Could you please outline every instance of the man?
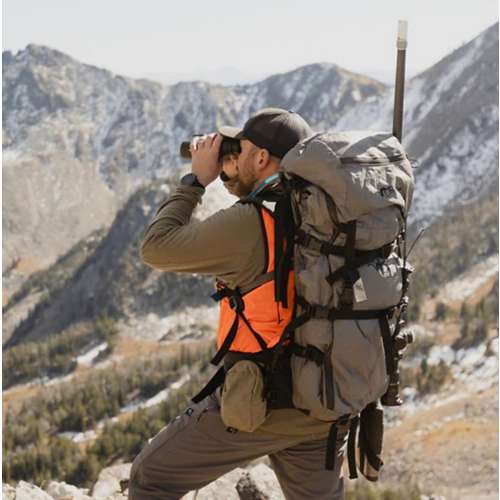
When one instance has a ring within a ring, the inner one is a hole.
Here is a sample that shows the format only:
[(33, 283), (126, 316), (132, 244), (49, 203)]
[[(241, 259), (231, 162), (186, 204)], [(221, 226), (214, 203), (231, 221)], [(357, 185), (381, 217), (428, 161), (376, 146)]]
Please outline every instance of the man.
[[(306, 122), (295, 113), (275, 108), (267, 108), (252, 116), (241, 131), (230, 127), (223, 127), (217, 135), (213, 134), (198, 141), (192, 152), (192, 173), (182, 178), (180, 187), (161, 206), (146, 232), (141, 248), (141, 257), (147, 265), (167, 271), (198, 273), (214, 276), (230, 290), (247, 288), (259, 278), (270, 264), (268, 243), (261, 213), (253, 204), (239, 203), (218, 212), (202, 222), (191, 220), (192, 212), (203, 196), (205, 188), (220, 175), (218, 154), (223, 135), (240, 139), (241, 152), (237, 160), (237, 184), (232, 193), (254, 199), (276, 182), (281, 159), (297, 143), (313, 133)], [(218, 390), (198, 403), (194, 404), (158, 433), (134, 460), (130, 475), (129, 500), (178, 499), (189, 491), (199, 489), (226, 473), (259, 457), (268, 455), (286, 498), (294, 500), (343, 499), (343, 482), (340, 473), (348, 424), (338, 426), (335, 450), (335, 470), (325, 470), (327, 438), (331, 423), (318, 421), (293, 408), (271, 409), (253, 432), (246, 432), (227, 425), (221, 415), (221, 396)], [(246, 345), (240, 334), (246, 327), (241, 324), (231, 346), (226, 331), (218, 340), (219, 353), (224, 348), (234, 351), (258, 351), (260, 347), (250, 335)], [(276, 337), (266, 334), (259, 328), (257, 333), (269, 348), (276, 343)], [(265, 318), (258, 324), (272, 323), (273, 319)]]

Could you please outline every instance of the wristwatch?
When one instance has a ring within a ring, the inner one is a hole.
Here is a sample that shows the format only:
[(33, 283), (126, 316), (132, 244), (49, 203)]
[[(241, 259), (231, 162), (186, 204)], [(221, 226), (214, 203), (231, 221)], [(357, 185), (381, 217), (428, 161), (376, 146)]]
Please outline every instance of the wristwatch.
[(189, 173), (182, 177), (180, 181), (181, 185), (196, 187), (200, 187), (204, 189), (205, 189), (205, 185), (204, 187), (199, 181), (196, 175), (192, 173)]

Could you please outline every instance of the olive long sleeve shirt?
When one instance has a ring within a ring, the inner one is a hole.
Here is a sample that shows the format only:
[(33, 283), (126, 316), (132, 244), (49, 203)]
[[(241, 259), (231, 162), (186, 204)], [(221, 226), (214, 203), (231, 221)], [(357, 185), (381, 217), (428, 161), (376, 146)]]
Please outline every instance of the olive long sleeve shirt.
[[(203, 188), (181, 185), (159, 208), (155, 216), (145, 232), (140, 250), (141, 259), (149, 266), (165, 271), (202, 274), (213, 276), (222, 280), (231, 288), (238, 286), (244, 287), (251, 283), (265, 271), (266, 259), (266, 249), (259, 215), (252, 204), (237, 204), (217, 212), (203, 221), (191, 220), (193, 212), (205, 192)], [(295, 409), (272, 410), (258, 431), (273, 432), (278, 434), (311, 436), (312, 440), (326, 436), (331, 424), (314, 419)]]

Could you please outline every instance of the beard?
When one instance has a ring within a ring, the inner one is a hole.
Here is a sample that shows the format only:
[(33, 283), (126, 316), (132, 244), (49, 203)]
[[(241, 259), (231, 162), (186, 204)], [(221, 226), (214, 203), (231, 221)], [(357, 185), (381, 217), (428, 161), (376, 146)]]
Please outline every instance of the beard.
[(252, 190), (252, 188), (242, 183), (238, 176), (236, 176), (226, 181), (224, 181), (224, 185), (228, 192), (233, 195), (239, 198), (242, 198), (249, 195)]
[(247, 158), (242, 164), (238, 163), (236, 165), (236, 174), (230, 178), (223, 169), (219, 176), (228, 192), (236, 197), (241, 198), (248, 196), (254, 189), (257, 179), (254, 170), (253, 170), (251, 158)]

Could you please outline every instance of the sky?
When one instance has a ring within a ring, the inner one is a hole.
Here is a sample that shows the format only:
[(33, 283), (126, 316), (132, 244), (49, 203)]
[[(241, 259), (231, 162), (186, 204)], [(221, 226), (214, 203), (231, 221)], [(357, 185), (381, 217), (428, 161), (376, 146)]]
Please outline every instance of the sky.
[(171, 83), (180, 80), (202, 79), (219, 83), (246, 83), (315, 62), (330, 62), (389, 83), (393, 83), (395, 70), (397, 21), (405, 18), (408, 22), (407, 75), (412, 76), (426, 69), (450, 52), (471, 39), (498, 20), (498, 0), (349, 0), (253, 0), (244, 2), (236, 0), (189, 1), (181, 0), (3, 0), (3, 50), (18, 51), (33, 43), (55, 48), (83, 62), (104, 68), (125, 76), (156, 79)]

